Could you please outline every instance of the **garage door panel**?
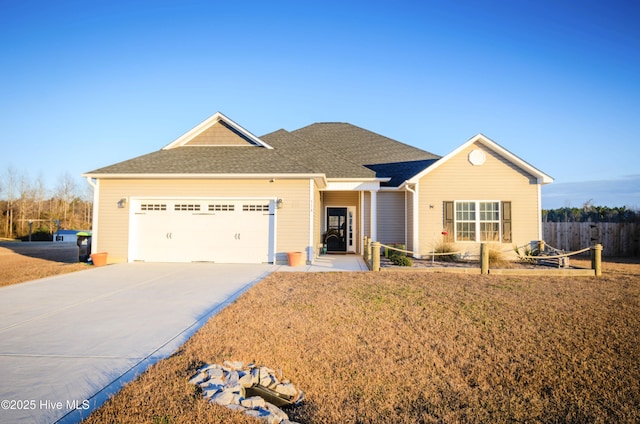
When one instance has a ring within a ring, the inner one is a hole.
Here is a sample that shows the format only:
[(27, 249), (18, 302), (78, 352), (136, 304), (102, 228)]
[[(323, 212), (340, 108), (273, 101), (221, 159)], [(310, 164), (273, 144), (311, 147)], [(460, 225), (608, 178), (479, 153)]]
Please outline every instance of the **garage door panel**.
[(137, 210), (132, 217), (130, 233), (132, 250), (131, 259), (153, 262), (180, 262), (203, 261), (226, 263), (257, 263), (274, 261), (274, 202), (269, 200), (207, 199), (171, 199), (169, 200), (140, 200), (131, 205)]
[[(168, 212), (166, 202), (157, 202), (153, 203), (144, 203), (140, 205), (140, 210), (134, 214), (138, 222), (138, 230), (135, 236), (139, 251), (144, 251), (149, 253), (148, 260), (157, 261), (164, 261), (169, 259), (167, 255), (171, 247), (171, 231), (169, 228)], [(134, 260), (140, 260), (140, 258), (134, 257)]]

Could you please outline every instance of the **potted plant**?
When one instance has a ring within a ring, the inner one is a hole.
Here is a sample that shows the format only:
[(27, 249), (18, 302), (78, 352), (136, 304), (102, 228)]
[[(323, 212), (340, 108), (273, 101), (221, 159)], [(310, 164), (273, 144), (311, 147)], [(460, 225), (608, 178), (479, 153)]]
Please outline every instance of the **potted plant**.
[(327, 254), (327, 250), (328, 240), (332, 238), (339, 240), (340, 234), (339, 230), (335, 229), (331, 229), (324, 233), (322, 238), (323, 240), (323, 246), (322, 250), (323, 254)]

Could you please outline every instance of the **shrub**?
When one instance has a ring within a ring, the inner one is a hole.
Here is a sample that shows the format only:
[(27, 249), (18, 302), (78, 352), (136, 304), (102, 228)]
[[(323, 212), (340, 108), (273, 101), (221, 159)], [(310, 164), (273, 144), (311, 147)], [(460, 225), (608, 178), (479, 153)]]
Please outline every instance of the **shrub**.
[(518, 246), (514, 244), (513, 248), (518, 258), (521, 262), (530, 263), (535, 263), (535, 259), (529, 257), (532, 256), (537, 256), (539, 255), (539, 251), (537, 249), (533, 250), (530, 246), (524, 246), (523, 252), (521, 253), (519, 248)]
[[(449, 262), (450, 261), (452, 262), (458, 260), (458, 254), (454, 253), (456, 251), (454, 244), (443, 241), (435, 246), (434, 251), (435, 253), (440, 254), (436, 258), (441, 261)], [(452, 253), (449, 255), (443, 255), (447, 253)]]
[(488, 245), (489, 251), (489, 267), (498, 267), (507, 265), (509, 262), (505, 257), (503, 252), (500, 249), (500, 245)]
[(413, 262), (412, 259), (403, 254), (397, 253), (392, 254), (389, 259), (396, 265), (401, 266), (413, 266)]

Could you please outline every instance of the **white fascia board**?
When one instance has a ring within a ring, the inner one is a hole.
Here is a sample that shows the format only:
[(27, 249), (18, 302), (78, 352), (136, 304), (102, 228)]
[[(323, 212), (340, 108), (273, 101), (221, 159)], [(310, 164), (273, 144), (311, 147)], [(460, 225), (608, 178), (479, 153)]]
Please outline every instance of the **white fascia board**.
[(223, 121), (230, 126), (257, 144), (268, 149), (272, 149), (274, 148), (238, 124), (224, 115), (220, 112), (216, 112), (216, 113), (201, 123), (161, 149), (166, 150), (182, 146), (218, 122)]
[(213, 174), (207, 173), (203, 174), (193, 173), (176, 174), (156, 173), (130, 173), (126, 174), (104, 173), (85, 173), (81, 177), (99, 179), (310, 179), (321, 180), (326, 184), (325, 174), (317, 173), (296, 173), (274, 174), (255, 173), (255, 174), (246, 173), (232, 174), (227, 173), (219, 174)]
[(477, 134), (459, 147), (440, 159), (420, 173), (403, 183), (400, 187), (402, 187), (406, 184), (412, 184), (416, 183), (424, 176), (438, 168), (465, 149), (474, 143), (479, 142), (537, 178), (538, 182), (541, 184), (553, 183), (554, 179), (531, 165), (495, 142), (482, 134)]
[(376, 177), (372, 177), (370, 178), (331, 178), (327, 179), (330, 181), (343, 182), (372, 182), (376, 181), (381, 182), (387, 182), (391, 180), (391, 178), (389, 177), (384, 177), (380, 178)]
[(360, 179), (356, 180), (349, 180), (341, 179), (339, 180), (328, 180), (326, 187), (322, 190), (350, 191), (376, 191), (380, 189), (380, 180), (378, 179), (364, 180)]

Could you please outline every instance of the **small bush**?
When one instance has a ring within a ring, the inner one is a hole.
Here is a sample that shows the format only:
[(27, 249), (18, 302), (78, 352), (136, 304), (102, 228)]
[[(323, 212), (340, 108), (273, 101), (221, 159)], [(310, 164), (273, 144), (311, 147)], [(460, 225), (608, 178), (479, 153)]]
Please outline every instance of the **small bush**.
[[(434, 252), (441, 255), (435, 256), (438, 260), (446, 262), (452, 262), (458, 260), (458, 254), (454, 253), (456, 250), (454, 244), (442, 241), (434, 247)], [(451, 253), (450, 255), (446, 255), (447, 253)]]
[(523, 252), (521, 254), (519, 247), (514, 244), (514, 250), (520, 262), (529, 263), (534, 263), (537, 261), (530, 256), (538, 256), (540, 252), (536, 249), (533, 249), (529, 246), (524, 246)]
[(505, 257), (504, 252), (501, 251), (499, 245), (488, 245), (489, 251), (489, 267), (499, 267), (508, 265), (509, 261)]
[(411, 258), (408, 257), (403, 254), (396, 253), (392, 255), (391, 255), (389, 259), (396, 265), (401, 266), (413, 266), (413, 262)]

